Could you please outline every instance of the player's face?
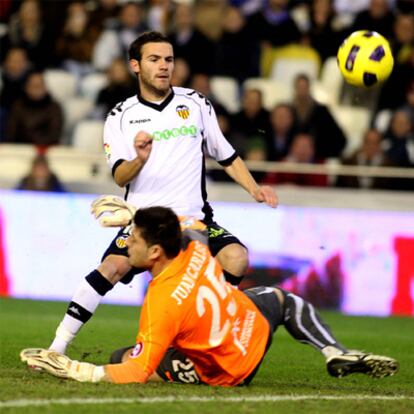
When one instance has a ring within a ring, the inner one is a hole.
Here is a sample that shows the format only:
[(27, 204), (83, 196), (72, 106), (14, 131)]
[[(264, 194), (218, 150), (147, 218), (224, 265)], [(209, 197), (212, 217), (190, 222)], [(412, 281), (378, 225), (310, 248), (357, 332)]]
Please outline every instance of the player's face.
[(142, 268), (149, 268), (150, 263), (149, 256), (150, 252), (149, 251), (150, 247), (148, 246), (146, 242), (141, 236), (140, 230), (138, 228), (134, 228), (131, 235), (127, 238), (126, 244), (128, 248), (129, 262), (132, 266)]
[(172, 74), (174, 69), (174, 59), (172, 46), (168, 43), (147, 43), (142, 48), (141, 52), (142, 58), (139, 64), (139, 74), (141, 86), (141, 93), (148, 92), (159, 97), (163, 97), (169, 93)]

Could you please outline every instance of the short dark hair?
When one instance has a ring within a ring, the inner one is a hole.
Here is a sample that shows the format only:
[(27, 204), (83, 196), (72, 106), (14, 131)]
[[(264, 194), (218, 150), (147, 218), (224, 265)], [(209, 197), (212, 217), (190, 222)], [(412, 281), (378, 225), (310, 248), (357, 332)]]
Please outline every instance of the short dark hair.
[(139, 61), (142, 59), (142, 48), (145, 44), (150, 43), (167, 43), (171, 44), (171, 42), (167, 36), (159, 32), (155, 31), (149, 31), (143, 33), (135, 40), (131, 43), (129, 50), (129, 58)]
[(168, 259), (171, 259), (175, 257), (179, 254), (181, 247), (181, 230), (178, 218), (174, 212), (170, 208), (162, 207), (151, 207), (147, 208), (138, 209), (134, 217), (134, 225), (140, 230), (141, 236), (149, 246), (158, 244), (162, 247)]
[(295, 85), (298, 81), (306, 81), (309, 85), (310, 83), (310, 77), (306, 74), (304, 73), (300, 73), (295, 77), (294, 81)]

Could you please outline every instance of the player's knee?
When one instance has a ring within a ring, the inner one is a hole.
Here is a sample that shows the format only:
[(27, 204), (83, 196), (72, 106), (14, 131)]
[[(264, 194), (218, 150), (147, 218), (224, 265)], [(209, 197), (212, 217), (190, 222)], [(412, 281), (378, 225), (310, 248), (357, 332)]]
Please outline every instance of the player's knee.
[(224, 270), (235, 276), (243, 276), (247, 270), (248, 264), (248, 257), (247, 250), (242, 246), (238, 244), (234, 243), (224, 247), (224, 248), (220, 250), (216, 257), (220, 263)]
[(99, 266), (97, 270), (110, 282), (114, 285), (126, 275), (131, 269), (131, 267), (126, 257), (117, 255), (108, 255)]

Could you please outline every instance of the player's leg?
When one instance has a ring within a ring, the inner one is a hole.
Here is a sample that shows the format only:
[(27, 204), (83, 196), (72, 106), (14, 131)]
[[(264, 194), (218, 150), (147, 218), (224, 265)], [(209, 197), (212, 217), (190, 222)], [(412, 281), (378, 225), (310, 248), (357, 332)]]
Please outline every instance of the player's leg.
[(104, 254), (100, 265), (82, 280), (79, 285), (69, 304), (65, 315), (58, 327), (53, 341), (49, 348), (61, 353), (65, 353), (68, 345), (74, 338), (84, 324), (90, 319), (103, 298), (113, 287), (120, 280), (124, 281), (128, 276), (128, 281), (132, 280), (133, 274), (137, 273), (136, 269), (132, 269), (128, 262), (127, 255), (127, 248), (125, 243), (128, 233), (123, 229), (118, 234)]
[(99, 305), (102, 299), (113, 287), (131, 268), (126, 257), (111, 255), (106, 257), (96, 270), (93, 271), (81, 281), (67, 308), (66, 314), (56, 330), (55, 338), (49, 348), (61, 353), (65, 353), (67, 347), (77, 334), (81, 328), (92, 316)]
[[(149, 381), (154, 382), (164, 381), (167, 382), (174, 382), (190, 384), (200, 384), (202, 383), (195, 369), (193, 362), (182, 353), (173, 348), (169, 348), (160, 363), (155, 372), (149, 377)], [(130, 358), (133, 353), (134, 346), (129, 346), (117, 350), (112, 353), (109, 361), (111, 364), (115, 364), (123, 362)]]
[(219, 262), (222, 266), (225, 277), (227, 281), (234, 285), (240, 284), (244, 274), (245, 274), (248, 266), (248, 258), (247, 249), (240, 244), (236, 243), (232, 243), (223, 247), (218, 253), (215, 257)]
[(281, 289), (274, 289), (279, 302), (283, 307), (283, 324), (292, 337), (300, 342), (311, 345), (322, 352), (327, 357), (331, 355), (341, 354), (348, 351), (334, 336), (329, 327), (321, 318), (318, 312), (312, 304), (298, 296)]
[(398, 369), (398, 363), (392, 358), (355, 351), (350, 351), (337, 340), (326, 323), (322, 319), (313, 305), (298, 296), (278, 288), (258, 287), (245, 291), (269, 322), (273, 333), (279, 325), (284, 325), (291, 336), (300, 342), (312, 345), (322, 353), (326, 359), (328, 371), (332, 376), (340, 377), (357, 372), (364, 373), (378, 378), (394, 374)]
[(228, 231), (214, 222), (207, 223), (209, 246), (212, 255), (216, 257), (223, 269), (225, 279), (230, 283), (234, 285), (239, 285), (248, 267), (248, 252), (246, 247), (242, 244), (238, 238), (233, 235)]

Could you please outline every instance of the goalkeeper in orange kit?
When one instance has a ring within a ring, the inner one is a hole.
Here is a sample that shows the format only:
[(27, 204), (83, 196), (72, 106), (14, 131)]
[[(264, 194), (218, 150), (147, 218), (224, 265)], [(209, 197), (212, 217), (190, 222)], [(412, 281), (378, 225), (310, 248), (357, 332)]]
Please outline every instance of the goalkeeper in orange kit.
[(135, 346), (121, 349), (113, 353), (109, 364), (101, 366), (75, 361), (54, 351), (42, 349), (26, 349), (21, 352), (21, 359), (30, 366), (45, 370), (58, 377), (69, 378), (83, 382), (143, 383), (154, 379), (187, 383), (199, 383), (224, 386), (246, 385), (250, 383), (272, 341), (272, 337), (278, 326), (283, 325), (295, 340), (312, 345), (324, 355), (329, 374), (339, 377), (358, 372), (379, 378), (392, 375), (398, 371), (398, 363), (393, 358), (355, 351), (350, 351), (338, 342), (312, 305), (298, 296), (278, 288), (258, 287), (242, 292), (225, 281), (219, 264), (211, 255), (201, 233), (202, 225), (193, 220), (182, 220), (183, 232), (178, 218), (169, 208), (153, 207), (127, 212), (123, 209), (110, 208), (106, 205), (97, 213), (108, 212), (99, 219), (117, 222), (127, 220), (134, 214), (132, 235), (127, 239), (129, 261), (132, 266), (148, 269), (153, 277), (143, 304), (138, 335)]

